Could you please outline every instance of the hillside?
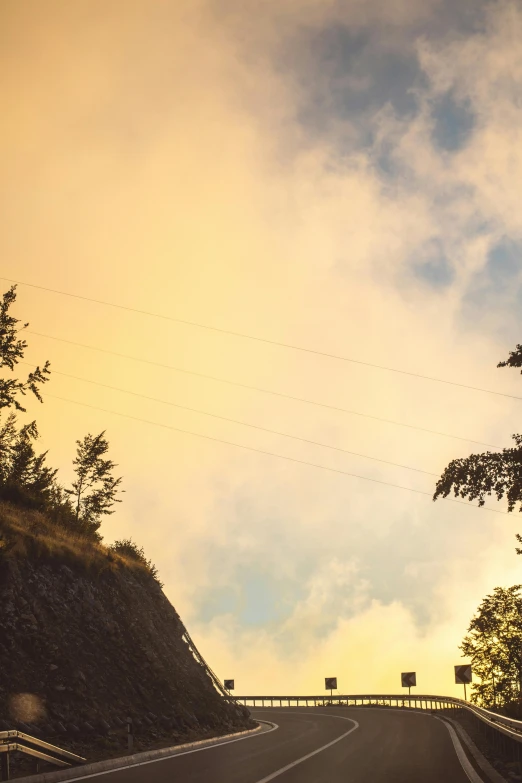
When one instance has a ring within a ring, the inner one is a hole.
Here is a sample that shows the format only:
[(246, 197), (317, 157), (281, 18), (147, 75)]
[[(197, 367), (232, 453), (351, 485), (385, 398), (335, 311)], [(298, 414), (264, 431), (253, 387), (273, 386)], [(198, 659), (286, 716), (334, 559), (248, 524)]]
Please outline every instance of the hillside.
[(125, 746), (124, 720), (131, 714), (136, 724), (136, 749), (235, 731), (253, 725), (245, 708), (238, 708), (219, 694), (206, 670), (195, 658), (183, 638), (186, 629), (156, 580), (139, 564), (115, 555), (99, 544), (69, 537), (38, 512), (24, 512), (0, 503), (0, 729), (17, 728), (52, 739), (56, 744), (83, 751), (90, 759), (120, 753)]

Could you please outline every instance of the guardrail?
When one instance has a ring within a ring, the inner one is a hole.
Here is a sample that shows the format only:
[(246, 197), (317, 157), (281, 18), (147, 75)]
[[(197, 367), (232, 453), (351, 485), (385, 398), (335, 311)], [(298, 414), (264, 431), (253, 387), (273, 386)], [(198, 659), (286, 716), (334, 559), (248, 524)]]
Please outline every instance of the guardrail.
[(383, 706), (399, 708), (409, 708), (433, 711), (449, 709), (465, 709), (472, 712), (483, 720), (506, 728), (522, 737), (522, 721), (504, 716), (497, 713), (477, 706), (471, 703), (458, 698), (433, 695), (420, 695), (408, 696), (400, 694), (357, 694), (357, 695), (315, 696), (233, 696), (235, 700), (247, 706), (259, 706), (259, 701), (264, 708), (269, 701), (272, 708), (277, 701), (282, 708), (284, 704), (291, 706), (309, 706), (310, 701), (316, 706), (333, 705), (331, 706)]
[(459, 711), (465, 710), (475, 719), (477, 727), (488, 736), (493, 745), (506, 756), (520, 764), (522, 757), (522, 721), (514, 719), (480, 707), (458, 698), (433, 695), (420, 695), (408, 696), (400, 694), (358, 694), (356, 695), (316, 696), (236, 696), (236, 701), (246, 706), (279, 707), (291, 706), (304, 707), (328, 706), (351, 707), (381, 707), (427, 711), (434, 714), (439, 713), (443, 716), (453, 713), (454, 717), (458, 717)]
[(75, 764), (83, 764), (86, 759), (71, 752), (58, 747), (37, 738), (16, 730), (0, 731), (0, 780), (5, 781), (10, 780), (10, 753), (18, 751), (36, 758), (37, 762), (44, 761), (59, 767), (69, 767)]

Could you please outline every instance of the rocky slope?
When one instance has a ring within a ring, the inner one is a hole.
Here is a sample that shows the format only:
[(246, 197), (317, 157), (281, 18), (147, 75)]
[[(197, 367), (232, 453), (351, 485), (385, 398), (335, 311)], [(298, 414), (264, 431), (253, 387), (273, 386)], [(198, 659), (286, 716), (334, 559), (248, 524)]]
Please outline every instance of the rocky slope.
[(162, 739), (177, 743), (195, 737), (241, 730), (252, 725), (245, 709), (236, 707), (219, 694), (205, 668), (195, 659), (183, 637), (185, 629), (178, 615), (152, 577), (128, 563), (116, 561), (101, 546), (88, 553), (75, 542), (53, 541), (53, 534), (39, 514), (22, 515), (6, 506), (0, 506), (0, 729), (16, 728), (54, 738), (57, 744), (86, 751), (91, 758), (101, 756), (99, 738), (104, 738), (105, 755), (116, 752), (124, 741), (124, 723), (128, 714), (134, 718), (138, 750)]

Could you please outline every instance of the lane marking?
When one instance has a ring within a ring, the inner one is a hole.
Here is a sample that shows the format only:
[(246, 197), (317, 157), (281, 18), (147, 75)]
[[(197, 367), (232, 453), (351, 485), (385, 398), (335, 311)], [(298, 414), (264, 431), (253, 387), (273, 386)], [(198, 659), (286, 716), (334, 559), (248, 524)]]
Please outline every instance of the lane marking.
[(314, 751), (294, 761), (271, 774), (255, 782), (258, 783), (267, 783), (292, 768), (298, 765), (306, 760), (335, 745), (354, 731), (359, 728), (359, 723), (353, 719), (347, 717), (322, 713), (299, 713), (293, 712), (290, 714), (305, 715), (311, 716), (310, 714), (337, 718), (343, 720), (347, 720), (353, 723), (354, 725), (351, 729), (337, 738)]
[[(125, 771), (129, 769), (146, 765), (162, 761), (168, 761), (178, 757), (215, 748), (260, 736), (264, 736), (280, 727), (274, 721), (257, 720), (258, 723), (265, 723), (271, 726), (272, 728), (252, 734), (223, 742), (215, 742), (212, 744), (178, 753), (174, 752), (170, 755), (163, 756), (159, 758), (147, 760), (107, 770), (92, 773), (78, 777), (63, 779), (63, 783), (67, 780), (76, 781), (84, 780), (98, 776)], [(37, 776), (34, 780), (38, 780)]]
[(450, 734), (456, 754), (461, 765), (470, 782), (473, 783), (484, 783), (483, 777), (480, 777), (470, 762), (466, 754), (458, 736), (453, 726), (437, 716), (431, 716), (444, 724)]
[[(421, 710), (412, 709), (407, 712), (401, 712), (401, 714), (407, 714), (411, 713), (434, 718), (444, 724), (448, 730), (457, 756), (463, 770), (471, 783), (484, 783), (483, 778), (479, 776), (475, 769), (470, 762), (465, 752), (458, 736), (454, 728), (448, 723), (439, 717), (428, 712)], [(265, 783), (298, 763), (330, 746), (327, 745), (315, 752), (278, 771), (272, 775), (255, 782), (258, 783)], [(330, 717), (339, 717), (346, 720), (351, 720), (342, 716), (338, 716), (321, 713), (312, 712), (308, 714), (327, 715)], [(377, 708), (381, 711), (397, 712), (397, 708)], [(367, 711), (375, 711), (375, 708), (369, 708), (359, 707), (355, 709)], [(299, 714), (303, 715), (308, 713), (299, 713), (293, 712), (293, 714)], [(266, 708), (268, 712), (271, 708)]]

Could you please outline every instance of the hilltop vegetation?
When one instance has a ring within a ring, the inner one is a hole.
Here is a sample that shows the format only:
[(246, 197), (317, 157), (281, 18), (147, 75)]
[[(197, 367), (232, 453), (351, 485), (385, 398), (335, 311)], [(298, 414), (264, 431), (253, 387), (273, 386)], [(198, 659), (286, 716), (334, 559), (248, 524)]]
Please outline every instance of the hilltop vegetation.
[(47, 452), (36, 452), (36, 443), (39, 436), (36, 420), (19, 425), (17, 414), (28, 412), (22, 403), (28, 395), (42, 404), (41, 387), (50, 380), (51, 372), (49, 360), (20, 379), (14, 373), (24, 358), (27, 342), (20, 336), (29, 324), (23, 323), (9, 312), (16, 300), (16, 285), (2, 295), (0, 306), (0, 367), (8, 376), (0, 380), (0, 499), (4, 504), (0, 512), (0, 558), (11, 550), (19, 556), (30, 553), (44, 559), (59, 556), (90, 568), (105, 569), (111, 564), (125, 563), (148, 574), (158, 581), (157, 569), (146, 557), (142, 548), (127, 537), (107, 548), (101, 545), (102, 537), (99, 530), (103, 516), (113, 513), (115, 504), (120, 502), (122, 477), (116, 477), (113, 472), (117, 466), (108, 456), (109, 444), (104, 431), (96, 435), (88, 434), (76, 442), (76, 456), (73, 461), (75, 479), (70, 487), (63, 486), (58, 479), (58, 471), (47, 464)]

